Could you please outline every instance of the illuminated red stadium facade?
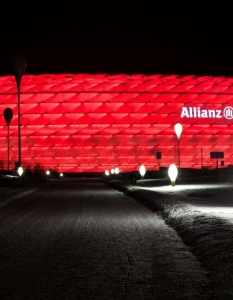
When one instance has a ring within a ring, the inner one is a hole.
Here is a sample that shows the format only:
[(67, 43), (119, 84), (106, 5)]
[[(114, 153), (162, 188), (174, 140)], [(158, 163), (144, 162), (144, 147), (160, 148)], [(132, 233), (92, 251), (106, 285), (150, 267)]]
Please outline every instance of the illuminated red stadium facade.
[[(148, 170), (156, 170), (159, 166), (167, 166), (178, 161), (177, 137), (174, 131), (174, 125), (180, 122), (183, 126), (183, 130), (180, 140), (180, 162), (182, 168), (190, 167), (197, 168), (216, 165), (216, 159), (210, 158), (210, 151), (224, 151), (224, 166), (233, 165), (233, 139), (232, 135), (233, 109), (233, 79), (224, 77), (169, 76), (155, 75), (151, 76), (139, 75), (111, 75), (101, 74), (97, 75), (81, 74), (77, 75), (63, 74), (61, 75), (24, 75), (21, 84), (21, 123), (22, 159), (23, 163), (41, 163), (47, 168), (56, 168), (65, 172), (100, 172), (117, 166), (122, 171), (138, 170), (141, 164), (145, 165)], [(18, 160), (17, 98), (16, 82), (13, 76), (0, 77), (0, 107), (2, 115), (0, 119), (0, 160), (7, 160), (7, 127), (3, 115), (4, 109), (8, 107), (12, 109), (14, 114), (10, 127), (10, 157), (12, 164)], [(162, 153), (161, 159), (156, 158), (157, 151)]]

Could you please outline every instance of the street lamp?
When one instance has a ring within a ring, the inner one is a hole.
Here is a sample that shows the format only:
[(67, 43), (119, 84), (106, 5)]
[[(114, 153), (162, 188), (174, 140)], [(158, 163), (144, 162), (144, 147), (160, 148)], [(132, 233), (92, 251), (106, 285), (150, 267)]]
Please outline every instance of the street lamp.
[(22, 54), (18, 54), (14, 56), (13, 61), (14, 74), (16, 81), (17, 85), (18, 99), (18, 167), (22, 166), (21, 165), (21, 134), (20, 109), (20, 85), (21, 79), (26, 69), (27, 65), (26, 57)]
[(119, 172), (120, 172), (118, 167), (117, 166), (114, 170), (116, 180), (117, 178), (118, 180), (118, 176)]
[(13, 112), (11, 108), (6, 108), (4, 111), (4, 117), (6, 121), (7, 125), (8, 133), (8, 172), (9, 170), (9, 160), (10, 162), (9, 155), (10, 150), (9, 139), (9, 129), (10, 123), (12, 119), (13, 115)]
[(142, 179), (144, 179), (145, 173), (146, 173), (146, 169), (144, 165), (141, 165), (139, 171)]
[(109, 181), (109, 177), (110, 173), (108, 170), (105, 170), (105, 172), (106, 180)]
[(19, 166), (18, 171), (19, 176), (22, 176), (23, 172), (23, 168), (21, 166), (20, 168)]
[(178, 124), (175, 124), (174, 129), (178, 139), (178, 165), (180, 169), (180, 138), (183, 128), (181, 124), (180, 123), (176, 123)]
[(116, 173), (114, 174), (119, 174), (119, 168), (117, 166), (114, 171)]
[(172, 186), (175, 186), (175, 182), (178, 174), (178, 172), (177, 168), (175, 164), (171, 164), (168, 170), (168, 173), (171, 183)]

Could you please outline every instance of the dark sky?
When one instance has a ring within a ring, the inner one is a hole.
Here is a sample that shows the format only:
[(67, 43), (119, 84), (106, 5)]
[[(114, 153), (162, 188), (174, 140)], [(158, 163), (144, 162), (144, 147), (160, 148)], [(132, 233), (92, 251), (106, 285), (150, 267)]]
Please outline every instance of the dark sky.
[(11, 58), (14, 53), (21, 52), (25, 54), (28, 61), (27, 74), (54, 73), (106, 73), (115, 74), (119, 73), (172, 74), (184, 74), (233, 76), (233, 20), (231, 7), (223, 4), (204, 6), (188, 0), (186, 5), (175, 3), (181, 1), (113, 1), (93, 1), (87, 0), (83, 2), (78, 0), (73, 2), (65, 1), (51, 1), (46, 3), (30, 1), (20, 3), (16, 5), (9, 1), (0, 9), (0, 75), (11, 74)]

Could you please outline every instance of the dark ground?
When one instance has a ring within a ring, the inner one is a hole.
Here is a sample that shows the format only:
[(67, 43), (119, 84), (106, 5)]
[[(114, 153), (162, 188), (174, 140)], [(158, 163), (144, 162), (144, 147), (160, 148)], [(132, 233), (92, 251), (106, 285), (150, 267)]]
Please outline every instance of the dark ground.
[(13, 196), (3, 201), (0, 210), (0, 236), (1, 240), (0, 253), (0, 266), (1, 272), (0, 295), (1, 299), (142, 299), (180, 299), (214, 299), (211, 286), (205, 269), (183, 242), (174, 229), (166, 224), (162, 218), (145, 206), (106, 185), (99, 180), (74, 179), (76, 180), (48, 181), (36, 189), (31, 187), (31, 192), (15, 198)]

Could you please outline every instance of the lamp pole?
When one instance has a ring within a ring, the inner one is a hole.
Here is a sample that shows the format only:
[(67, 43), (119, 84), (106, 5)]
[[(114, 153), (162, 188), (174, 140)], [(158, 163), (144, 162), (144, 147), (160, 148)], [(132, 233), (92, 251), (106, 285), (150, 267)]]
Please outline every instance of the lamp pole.
[(201, 147), (201, 169), (203, 169), (203, 152)]
[(9, 129), (10, 123), (12, 119), (13, 115), (13, 112), (11, 108), (6, 108), (4, 111), (4, 117), (7, 124), (7, 129), (8, 129), (7, 131), (8, 135), (7, 133), (8, 139), (8, 152), (7, 150), (8, 156), (8, 172), (9, 170), (9, 164), (10, 158), (9, 160), (10, 153), (9, 155), (10, 150), (9, 139)]
[(26, 57), (22, 54), (18, 54), (14, 56), (13, 61), (14, 74), (16, 81), (17, 85), (18, 103), (18, 167), (17, 165), (18, 168), (21, 167), (22, 160), (21, 157), (21, 127), (20, 116), (21, 118), (20, 109), (20, 87), (21, 79), (26, 69), (27, 65)]
[(181, 124), (180, 123), (176, 123), (178, 124), (175, 124), (174, 129), (178, 139), (178, 166), (180, 169), (180, 138), (183, 128)]
[(180, 140), (178, 137), (178, 166), (180, 169)]

